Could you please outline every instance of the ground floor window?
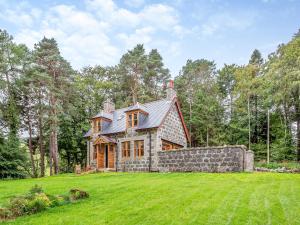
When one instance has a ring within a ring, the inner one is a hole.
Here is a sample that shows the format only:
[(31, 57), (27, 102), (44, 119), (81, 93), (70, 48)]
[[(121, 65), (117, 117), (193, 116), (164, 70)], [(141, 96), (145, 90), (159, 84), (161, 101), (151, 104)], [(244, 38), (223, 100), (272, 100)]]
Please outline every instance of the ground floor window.
[(138, 141), (134, 141), (134, 154), (135, 158), (139, 158), (143, 156), (144, 156), (144, 141), (142, 140), (136, 140)]
[(126, 142), (122, 142), (121, 147), (122, 145), (122, 157), (125, 158), (129, 158), (130, 156), (130, 141), (124, 141)]
[(183, 148), (183, 146), (181, 145), (176, 144), (172, 142), (164, 140), (162, 140), (162, 150), (166, 151), (176, 149)]

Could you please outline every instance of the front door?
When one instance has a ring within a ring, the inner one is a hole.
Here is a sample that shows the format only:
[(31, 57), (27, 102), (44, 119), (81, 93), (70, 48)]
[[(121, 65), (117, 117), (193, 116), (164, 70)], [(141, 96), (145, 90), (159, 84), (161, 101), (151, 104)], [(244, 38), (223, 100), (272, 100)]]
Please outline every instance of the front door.
[(105, 164), (104, 166), (105, 153), (103, 148), (103, 144), (97, 144), (99, 145), (95, 145), (97, 146), (98, 154), (97, 153), (98, 168), (102, 169), (103, 167), (104, 169)]
[(109, 162), (108, 164), (109, 160), (109, 145), (107, 144), (105, 144), (105, 168), (109, 168)]
[(109, 144), (103, 143), (98, 146), (98, 152), (97, 156), (98, 160), (98, 167), (99, 169), (110, 168), (112, 169), (115, 168), (115, 158), (114, 160), (115, 154), (115, 148), (114, 144), (107, 143)]
[(108, 168), (115, 168), (115, 149), (114, 144), (110, 144), (112, 145), (107, 145), (109, 146), (108, 149), (108, 155), (107, 153), (108, 157)]

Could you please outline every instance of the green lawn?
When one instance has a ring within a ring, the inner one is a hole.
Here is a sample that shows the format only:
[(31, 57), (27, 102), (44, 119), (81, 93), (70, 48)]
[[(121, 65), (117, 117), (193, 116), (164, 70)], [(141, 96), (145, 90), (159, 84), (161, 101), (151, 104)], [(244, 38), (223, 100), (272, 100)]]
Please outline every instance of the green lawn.
[(73, 175), (63, 175), (38, 179), (15, 180), (9, 181), (0, 181), (0, 203), (6, 202), (13, 195), (26, 193), (35, 183), (41, 185), (48, 194), (64, 194), (71, 188), (77, 187), (90, 192), (90, 198), (73, 204), (57, 207), (34, 215), (21, 217), (13, 221), (7, 222), (7, 224), (35, 224), (39, 225), (50, 224), (82, 224), (86, 225), (93, 224), (147, 224), (151, 225), (162, 224), (235, 224), (239, 225), (244, 224), (289, 224), (293, 225), (300, 224), (300, 174), (251, 173), (219, 174), (197, 173), (171, 173), (167, 174), (153, 173), (104, 173), (79, 176)]

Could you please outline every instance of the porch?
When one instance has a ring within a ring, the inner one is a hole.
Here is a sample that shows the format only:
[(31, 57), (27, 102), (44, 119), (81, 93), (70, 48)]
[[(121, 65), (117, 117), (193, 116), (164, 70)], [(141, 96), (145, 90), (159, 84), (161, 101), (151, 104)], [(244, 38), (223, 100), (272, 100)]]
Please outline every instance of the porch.
[(116, 141), (112, 138), (105, 136), (98, 136), (94, 142), (94, 147), (96, 155), (97, 169), (101, 171), (115, 171), (116, 169)]

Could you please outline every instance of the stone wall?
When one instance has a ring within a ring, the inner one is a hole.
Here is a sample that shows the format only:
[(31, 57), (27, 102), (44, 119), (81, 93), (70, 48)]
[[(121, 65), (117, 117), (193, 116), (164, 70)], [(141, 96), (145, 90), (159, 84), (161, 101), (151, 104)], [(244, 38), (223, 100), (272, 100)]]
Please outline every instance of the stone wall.
[(191, 172), (195, 171), (206, 172), (230, 172), (253, 171), (253, 153), (247, 150), (245, 146), (224, 146), (220, 147), (202, 147), (183, 149), (174, 150), (168, 151), (158, 151), (158, 170), (161, 172)]
[[(142, 131), (140, 131), (136, 134), (131, 133), (133, 134), (128, 133), (122, 137), (118, 136), (117, 150), (116, 157), (117, 165), (116, 163), (117, 169), (117, 171), (127, 172), (131, 172), (135, 171), (138, 172), (142, 172), (149, 171), (150, 149), (150, 142), (151, 144), (151, 160), (152, 164), (151, 168), (156, 168), (157, 164), (157, 144), (158, 146), (157, 137), (157, 131), (158, 130), (155, 129), (151, 130), (151, 142), (150, 139), (150, 135), (149, 131), (140, 132)], [(144, 142), (144, 156), (140, 158), (135, 158), (134, 155), (134, 141), (136, 141), (137, 140), (143, 140)], [(121, 143), (125, 141), (130, 141), (130, 157), (128, 158), (122, 158), (122, 154)]]
[(184, 147), (188, 146), (187, 145), (187, 139), (184, 130), (183, 125), (178, 112), (177, 108), (175, 104), (173, 104), (170, 110), (170, 111), (164, 121), (159, 130), (160, 132), (161, 139), (163, 139), (180, 145)]

